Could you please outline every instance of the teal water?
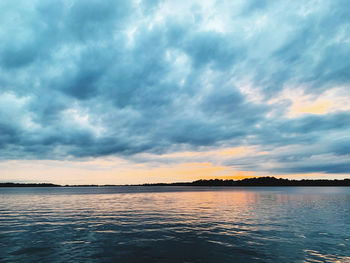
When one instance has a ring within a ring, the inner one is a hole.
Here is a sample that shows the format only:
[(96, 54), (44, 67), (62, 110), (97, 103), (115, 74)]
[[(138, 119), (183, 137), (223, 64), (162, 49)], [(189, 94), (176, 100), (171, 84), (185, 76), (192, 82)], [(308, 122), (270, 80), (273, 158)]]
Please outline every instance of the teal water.
[(91, 188), (0, 188), (0, 262), (350, 262), (350, 187), (255, 187), (250, 188), (150, 187), (95, 187)]

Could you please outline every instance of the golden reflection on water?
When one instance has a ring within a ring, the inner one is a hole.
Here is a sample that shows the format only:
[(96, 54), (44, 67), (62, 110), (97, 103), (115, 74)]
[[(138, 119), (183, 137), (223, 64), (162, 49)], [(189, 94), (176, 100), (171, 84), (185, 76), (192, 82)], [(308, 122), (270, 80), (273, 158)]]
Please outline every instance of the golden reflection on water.
[(317, 251), (309, 250), (304, 250), (305, 254), (306, 254), (306, 258), (304, 262), (308, 262), (321, 263), (325, 262), (344, 263), (349, 263), (350, 261), (350, 256), (337, 256), (329, 254), (323, 254)]

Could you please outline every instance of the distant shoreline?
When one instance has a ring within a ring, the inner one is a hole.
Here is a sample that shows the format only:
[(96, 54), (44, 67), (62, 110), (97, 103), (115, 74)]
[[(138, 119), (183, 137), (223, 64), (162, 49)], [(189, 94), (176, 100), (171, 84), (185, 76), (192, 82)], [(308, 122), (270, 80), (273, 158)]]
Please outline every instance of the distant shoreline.
[(266, 186), (350, 186), (350, 179), (335, 180), (323, 179), (318, 179), (314, 180), (308, 179), (297, 180), (293, 180), (271, 177), (257, 177), (253, 178), (249, 178), (240, 180), (225, 180), (217, 179), (203, 180), (199, 180), (191, 182), (167, 183), (157, 183), (129, 185), (65, 185), (61, 185), (49, 183), (13, 183), (9, 182), (5, 183), (0, 183), (0, 187), (101, 187), (124, 186), (225, 186), (244, 187), (255, 186), (253, 187)]

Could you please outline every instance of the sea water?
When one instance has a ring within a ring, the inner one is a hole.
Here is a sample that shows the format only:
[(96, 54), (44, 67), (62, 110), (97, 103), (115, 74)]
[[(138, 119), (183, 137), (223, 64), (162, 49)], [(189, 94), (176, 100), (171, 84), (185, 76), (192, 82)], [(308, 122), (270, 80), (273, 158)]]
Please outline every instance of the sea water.
[(126, 186), (124, 187), (71, 187), (37, 188), (0, 188), (0, 262), (350, 262), (350, 187), (181, 187), (148, 187)]

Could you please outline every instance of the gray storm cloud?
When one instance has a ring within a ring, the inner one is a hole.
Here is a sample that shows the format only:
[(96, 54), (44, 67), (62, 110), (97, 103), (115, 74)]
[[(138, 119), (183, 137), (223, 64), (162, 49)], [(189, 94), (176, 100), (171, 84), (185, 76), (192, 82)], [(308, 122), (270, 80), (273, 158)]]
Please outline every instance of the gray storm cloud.
[[(167, 1), (21, 1), (5, 0), (0, 3), (0, 154), (1, 160), (18, 159), (61, 159), (115, 155), (132, 159), (136, 153), (151, 153), (160, 154), (181, 149), (196, 150), (203, 146), (214, 147), (258, 146), (261, 150), (274, 148), (279, 153), (231, 160), (225, 164), (260, 171), (294, 173), (310, 172), (349, 173), (349, 150), (343, 145), (350, 145), (350, 110), (338, 110), (320, 115), (306, 114), (296, 118), (286, 117), (290, 103), (271, 103), (288, 87), (303, 88), (304, 93), (314, 96), (341, 87), (345, 97), (350, 97), (350, 2), (319, 0), (317, 5), (303, 1), (244, 1), (235, 3), (220, 1), (208, 5), (199, 1)], [(288, 146), (294, 147), (294, 151), (281, 153), (277, 149)], [(266, 162), (274, 162), (272, 168), (263, 167)]]

